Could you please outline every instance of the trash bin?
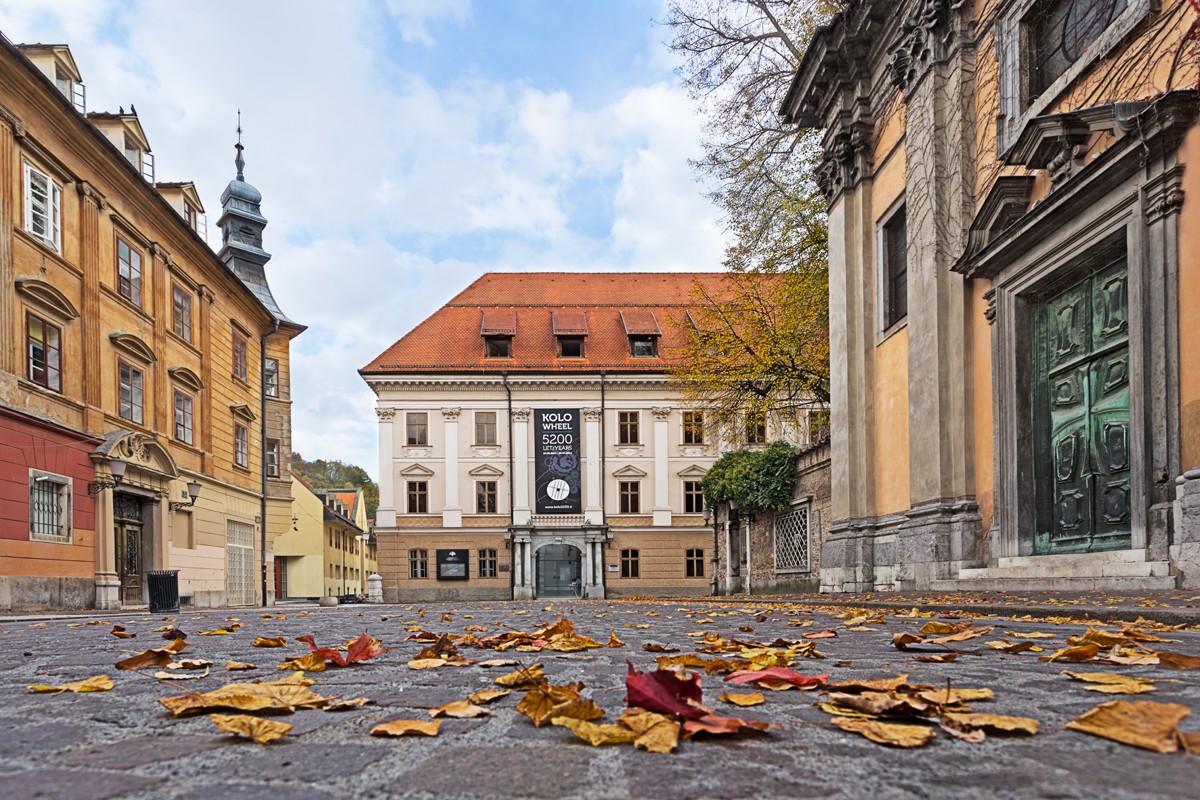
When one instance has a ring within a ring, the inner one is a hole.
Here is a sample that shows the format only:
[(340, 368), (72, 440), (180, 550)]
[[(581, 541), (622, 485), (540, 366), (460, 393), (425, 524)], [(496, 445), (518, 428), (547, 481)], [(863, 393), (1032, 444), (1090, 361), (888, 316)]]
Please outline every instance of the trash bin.
[(149, 596), (149, 609), (150, 613), (175, 612), (179, 611), (180, 599), (178, 578), (179, 570), (152, 570), (147, 573)]

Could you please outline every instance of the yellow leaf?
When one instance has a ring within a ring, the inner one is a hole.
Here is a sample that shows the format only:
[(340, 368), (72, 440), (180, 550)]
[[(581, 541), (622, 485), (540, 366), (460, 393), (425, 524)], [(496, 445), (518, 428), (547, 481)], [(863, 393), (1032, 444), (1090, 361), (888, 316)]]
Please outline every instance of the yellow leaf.
[(622, 724), (609, 724), (599, 725), (583, 720), (570, 717), (555, 717), (550, 720), (552, 725), (565, 727), (572, 731), (576, 737), (594, 746), (609, 744), (624, 744), (633, 743), (638, 737), (638, 733)]
[(206, 636), (227, 635), (234, 632), (230, 630), (225, 628), (220, 628), (210, 631), (202, 631), (197, 635)]
[(744, 707), (757, 705), (765, 703), (765, 699), (762, 692), (743, 693), (731, 693), (727, 692), (720, 695), (717, 699), (731, 704)]
[(1100, 653), (1101, 647), (1093, 643), (1089, 643), (1081, 645), (1065, 647), (1048, 656), (1039, 656), (1040, 660), (1051, 662), (1061, 659), (1066, 659), (1079, 662), (1090, 660)]
[(1114, 633), (1090, 627), (1082, 637), (1068, 637), (1067, 645), (1076, 646), (1091, 644), (1095, 644), (1101, 649), (1108, 649), (1115, 646), (1129, 643), (1131, 639), (1123, 633)]
[(430, 736), (437, 736), (441, 720), (436, 719), (431, 721), (413, 720), (395, 720), (377, 725), (371, 729), (370, 734), (375, 735), (398, 736), (416, 734)]
[(299, 708), (316, 708), (325, 705), (328, 700), (307, 688), (313, 682), (300, 671), (275, 681), (258, 683), (229, 684), (206, 693), (193, 692), (175, 697), (161, 698), (157, 700), (175, 716), (207, 712), (217, 709), (230, 709), (241, 711), (275, 710), (289, 712)]
[(1133, 746), (1162, 753), (1175, 752), (1178, 748), (1178, 723), (1191, 713), (1189, 707), (1177, 704), (1146, 701), (1129, 701), (1117, 700), (1104, 703), (1094, 708), (1067, 724), (1068, 728)]
[(612, 648), (617, 648), (625, 646), (625, 643), (618, 638), (615, 633), (615, 629), (610, 629), (610, 638), (606, 646)]
[(1030, 718), (984, 713), (950, 712), (943, 712), (942, 718), (966, 727), (976, 729), (989, 729), (995, 732), (1013, 733), (1036, 734), (1039, 728), (1039, 721)]
[(1016, 638), (1029, 639), (1038, 639), (1055, 638), (1059, 635), (1046, 632), (1032, 631), (1028, 632), (1006, 631), (1005, 635)]
[(433, 669), (447, 665), (447, 660), (442, 658), (420, 658), (412, 660), (407, 663), (408, 668), (414, 670), (420, 670)]
[(829, 690), (844, 692), (861, 692), (865, 691), (884, 692), (897, 689), (905, 685), (908, 679), (908, 674), (902, 674), (892, 678), (884, 678), (836, 683), (828, 685)]
[(934, 739), (937, 734), (930, 728), (925, 726), (888, 723), (873, 720), (839, 717), (832, 720), (832, 724), (846, 731), (859, 734), (877, 743), (906, 748), (924, 746)]
[(235, 715), (213, 714), (211, 718), (217, 728), (223, 731), (252, 739), (256, 744), (265, 744), (281, 738), (294, 728), (291, 724), (261, 718), (243, 714)]
[(995, 696), (993, 690), (989, 688), (950, 688), (948, 689), (940, 689), (924, 690), (917, 693), (919, 697), (928, 702), (943, 705), (957, 705), (974, 701), (991, 699)]
[(489, 709), (472, 703), (468, 700), (457, 700), (429, 710), (429, 715), (435, 718), (444, 716), (458, 718), (473, 718), (492, 714)]
[(115, 664), (116, 668), (121, 670), (134, 669), (139, 669), (147, 667), (163, 667), (175, 660), (175, 655), (187, 647), (187, 643), (182, 639), (175, 639), (165, 646), (161, 648), (150, 649), (124, 659)]
[(369, 698), (360, 696), (355, 698), (347, 699), (340, 699), (330, 703), (323, 709), (327, 712), (335, 712), (358, 708), (375, 702)]
[(543, 668), (540, 663), (536, 663), (527, 668), (519, 669), (495, 679), (494, 684), (511, 688), (527, 688), (536, 686), (544, 679)]
[(251, 646), (267, 648), (282, 647), (286, 644), (284, 637), (257, 637), (252, 641)]
[(879, 719), (878, 715), (846, 706), (839, 705), (832, 702), (820, 702), (815, 705), (823, 711), (832, 715), (870, 719)]
[(1106, 693), (1123, 694), (1139, 694), (1155, 690), (1156, 686), (1152, 681), (1143, 678), (1112, 673), (1094, 672), (1078, 673), (1064, 670), (1062, 673), (1074, 679), (1092, 684), (1085, 688), (1089, 690)]
[(76, 693), (106, 691), (111, 690), (114, 686), (112, 679), (106, 675), (100, 675), (83, 680), (54, 686), (46, 685), (33, 685), (26, 687), (31, 691), (39, 693), (51, 692), (55, 693), (70, 692)]
[(682, 728), (681, 723), (670, 717), (636, 708), (628, 709), (617, 721), (633, 730), (638, 734), (634, 742), (636, 748), (658, 753), (669, 753), (676, 749)]
[(511, 690), (506, 689), (504, 690), (483, 690), (477, 691), (468, 695), (468, 700), (473, 703), (480, 704), (485, 704), (510, 694)]
[(925, 635), (934, 635), (955, 633), (958, 629), (954, 626), (943, 622), (931, 620), (921, 627), (918, 632)]
[(316, 672), (325, 671), (327, 664), (324, 655), (318, 652), (311, 652), (304, 656), (286, 661), (277, 665), (278, 669), (287, 669)]
[(231, 660), (227, 660), (225, 668), (226, 671), (240, 671), (256, 669), (255, 665), (250, 663)]

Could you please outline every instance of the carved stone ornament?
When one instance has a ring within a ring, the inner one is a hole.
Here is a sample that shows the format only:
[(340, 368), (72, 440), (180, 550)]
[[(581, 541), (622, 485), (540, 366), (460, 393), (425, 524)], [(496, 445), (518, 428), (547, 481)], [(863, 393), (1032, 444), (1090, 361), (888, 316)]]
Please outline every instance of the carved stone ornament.
[(146, 440), (143, 435), (134, 433), (124, 438), (114, 449), (121, 460), (142, 463), (147, 463), (150, 459), (150, 454), (146, 446)]
[(530, 408), (518, 408), (513, 410), (512, 415), (513, 420), (517, 422), (527, 422), (531, 419), (532, 411)]
[(391, 422), (394, 418), (396, 414), (396, 408), (376, 408), (376, 412), (378, 419), (382, 422)]
[(994, 325), (996, 320), (997, 313), (996, 300), (996, 291), (994, 287), (989, 289), (983, 294), (983, 298), (987, 303), (984, 313), (985, 318), (990, 325)]
[(933, 62), (939, 44), (947, 44), (953, 36), (953, 29), (949, 24), (950, 12), (958, 10), (966, 4), (966, 0), (921, 0), (913, 14), (905, 18), (901, 24), (902, 37), (891, 53), (887, 69), (890, 83), (904, 91), (908, 90), (918, 75)]
[(580, 410), (585, 421), (590, 422), (599, 422), (601, 418), (601, 409), (594, 407), (591, 407)]
[(103, 195), (91, 184), (83, 180), (79, 180), (76, 185), (79, 195), (85, 199), (92, 202), (95, 206), (101, 210), (107, 209), (108, 205), (107, 201)]
[(461, 409), (457, 407), (451, 408), (442, 408), (441, 413), (446, 421), (458, 421), (461, 411)]
[(871, 154), (870, 137), (865, 131), (856, 129), (851, 131), (841, 131), (833, 136), (823, 154), (823, 158), (816, 170), (815, 179), (829, 204), (844, 190), (856, 186), (868, 173)]
[(654, 407), (652, 410), (652, 414), (656, 420), (668, 420), (672, 410), (670, 407)]

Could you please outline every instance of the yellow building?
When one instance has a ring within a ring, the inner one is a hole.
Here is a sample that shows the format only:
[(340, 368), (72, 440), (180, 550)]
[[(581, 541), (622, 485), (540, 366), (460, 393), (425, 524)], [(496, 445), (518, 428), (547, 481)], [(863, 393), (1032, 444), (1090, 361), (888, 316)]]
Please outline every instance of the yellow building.
[(303, 329), (280, 312), (265, 281), (260, 193), (244, 181), (240, 140), (237, 146), (237, 175), (222, 195), (222, 249), (216, 255), (205, 240), (204, 210), (192, 183), (157, 183), (149, 140), (132, 106), (114, 113), (86, 113), (81, 73), (66, 45), (17, 46), (0, 39), (0, 608), (58, 606), (122, 608), (148, 603), (148, 570), (177, 570), (182, 601), (198, 606), (257, 604), (265, 599), (271, 583), (264, 543), (271, 528), (283, 530), (291, 516), (289, 478), (278, 470), (290, 457), (289, 341)]
[(829, 201), (833, 523), (820, 559), (825, 591), (892, 589), (1150, 589), (1200, 585), (1200, 370), (1200, 250), (1187, 246), (1200, 231), (1200, 132), (1195, 5), (1185, 0), (881, 1), (852, 2), (814, 37), (782, 107), (785, 122), (824, 130), (819, 182)]
[(276, 574), (276, 599), (315, 599), (329, 596), (367, 594), (367, 578), (378, 570), (374, 538), (368, 534), (361, 489), (315, 489), (292, 473), (292, 529), (273, 539), (273, 546)]

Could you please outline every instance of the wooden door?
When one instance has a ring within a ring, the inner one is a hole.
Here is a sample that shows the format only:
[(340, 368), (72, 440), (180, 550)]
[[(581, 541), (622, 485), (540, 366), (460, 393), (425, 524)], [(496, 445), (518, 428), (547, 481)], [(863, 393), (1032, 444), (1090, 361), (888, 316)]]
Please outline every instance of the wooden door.
[(1040, 554), (1079, 553), (1128, 548), (1131, 544), (1130, 519), (1128, 288), (1126, 263), (1123, 257), (1042, 301), (1035, 316), (1034, 347), (1035, 436), (1034, 449), (1037, 503), (1037, 527), (1034, 550)]
[(143, 569), (142, 526), (135, 524), (116, 522), (115, 533), (119, 570), (121, 601), (122, 605), (138, 605), (142, 603)]

